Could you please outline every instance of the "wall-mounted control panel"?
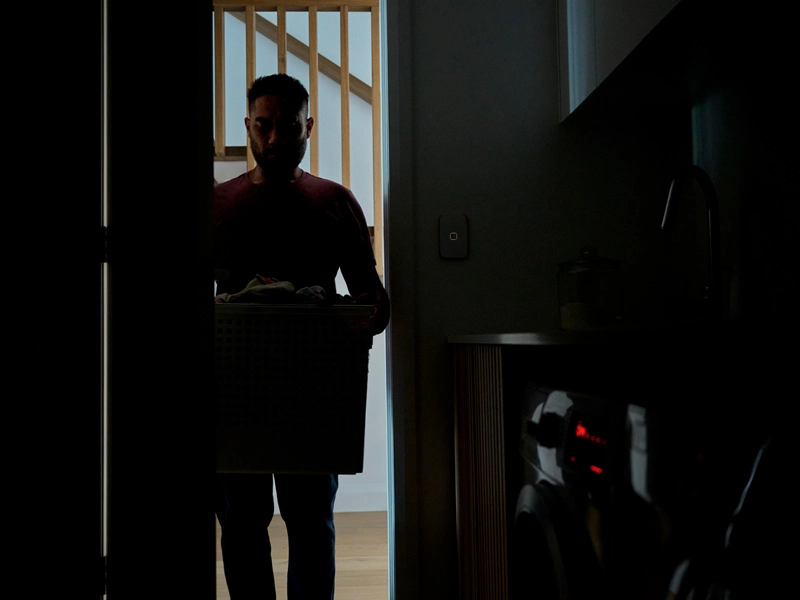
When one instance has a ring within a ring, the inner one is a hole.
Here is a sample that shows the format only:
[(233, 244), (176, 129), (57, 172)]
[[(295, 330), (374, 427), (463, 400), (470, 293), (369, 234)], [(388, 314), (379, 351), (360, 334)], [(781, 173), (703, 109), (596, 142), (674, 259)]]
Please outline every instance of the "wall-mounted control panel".
[(466, 258), (468, 251), (468, 228), (467, 217), (462, 214), (447, 214), (439, 216), (439, 248), (441, 258)]

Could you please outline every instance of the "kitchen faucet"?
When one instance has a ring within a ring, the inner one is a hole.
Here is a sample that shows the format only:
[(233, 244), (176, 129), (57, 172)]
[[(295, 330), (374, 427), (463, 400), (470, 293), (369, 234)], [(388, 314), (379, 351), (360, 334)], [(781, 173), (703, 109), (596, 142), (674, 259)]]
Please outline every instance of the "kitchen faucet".
[(678, 187), (685, 179), (690, 177), (696, 180), (704, 195), (707, 213), (709, 264), (709, 272), (707, 290), (708, 311), (706, 316), (711, 319), (721, 319), (723, 315), (721, 289), (720, 252), (719, 211), (716, 191), (710, 178), (704, 170), (694, 164), (683, 168), (676, 174), (671, 183), (661, 225), (661, 230), (666, 230), (671, 216), (674, 212), (674, 205)]

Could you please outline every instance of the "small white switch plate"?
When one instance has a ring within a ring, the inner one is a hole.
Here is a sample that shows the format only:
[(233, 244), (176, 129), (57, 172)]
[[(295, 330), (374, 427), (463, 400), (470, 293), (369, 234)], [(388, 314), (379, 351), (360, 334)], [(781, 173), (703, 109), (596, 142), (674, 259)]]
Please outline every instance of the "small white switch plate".
[(466, 216), (461, 214), (439, 215), (439, 236), (440, 258), (466, 258), (468, 251), (468, 228)]

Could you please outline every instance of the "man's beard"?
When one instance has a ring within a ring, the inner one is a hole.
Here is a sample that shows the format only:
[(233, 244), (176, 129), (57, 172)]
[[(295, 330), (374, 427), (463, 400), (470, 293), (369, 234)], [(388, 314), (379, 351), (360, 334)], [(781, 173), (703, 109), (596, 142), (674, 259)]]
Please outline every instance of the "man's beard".
[(301, 162), (305, 154), (307, 146), (307, 140), (304, 138), (291, 145), (283, 146), (273, 153), (273, 157), (268, 157), (269, 151), (265, 152), (253, 153), (257, 163), (264, 173), (268, 175), (293, 175), (294, 170)]

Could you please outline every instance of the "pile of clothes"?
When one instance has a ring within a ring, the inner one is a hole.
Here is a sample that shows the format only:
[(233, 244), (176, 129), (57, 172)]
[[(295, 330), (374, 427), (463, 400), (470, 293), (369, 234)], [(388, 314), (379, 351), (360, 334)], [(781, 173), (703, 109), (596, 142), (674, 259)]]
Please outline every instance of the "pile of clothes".
[(309, 286), (298, 289), (290, 282), (256, 275), (241, 291), (232, 294), (222, 293), (215, 296), (215, 303), (267, 303), (290, 304), (305, 303), (328, 304), (354, 304), (355, 300), (347, 295), (336, 294), (332, 297), (328, 296), (323, 288), (318, 285)]

